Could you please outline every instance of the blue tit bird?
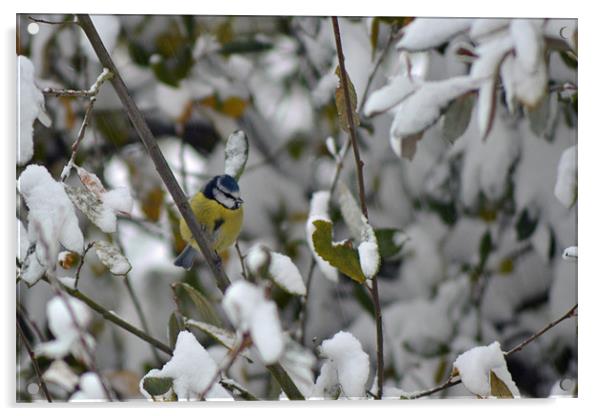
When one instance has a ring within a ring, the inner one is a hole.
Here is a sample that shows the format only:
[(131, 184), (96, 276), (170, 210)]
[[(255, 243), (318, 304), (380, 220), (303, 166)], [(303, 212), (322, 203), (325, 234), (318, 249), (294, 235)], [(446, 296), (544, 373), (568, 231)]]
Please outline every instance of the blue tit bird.
[[(243, 219), (243, 201), (240, 197), (240, 191), (236, 179), (229, 175), (214, 176), (207, 184), (202, 191), (193, 196), (190, 200), (192, 210), (197, 220), (204, 228), (210, 239), (212, 249), (218, 253), (223, 252), (235, 242), (241, 230)], [(187, 269), (191, 269), (198, 251), (200, 250), (185, 220), (181, 218), (180, 223), (180, 232), (182, 237), (188, 244), (175, 260), (174, 265)]]

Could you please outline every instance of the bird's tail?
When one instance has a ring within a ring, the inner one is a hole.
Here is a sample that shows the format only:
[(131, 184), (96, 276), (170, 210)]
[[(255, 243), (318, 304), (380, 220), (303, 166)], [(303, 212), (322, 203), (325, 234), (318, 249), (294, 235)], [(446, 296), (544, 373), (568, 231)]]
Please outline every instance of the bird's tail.
[(174, 265), (181, 267), (189, 271), (193, 266), (196, 255), (196, 251), (189, 243), (175, 260)]

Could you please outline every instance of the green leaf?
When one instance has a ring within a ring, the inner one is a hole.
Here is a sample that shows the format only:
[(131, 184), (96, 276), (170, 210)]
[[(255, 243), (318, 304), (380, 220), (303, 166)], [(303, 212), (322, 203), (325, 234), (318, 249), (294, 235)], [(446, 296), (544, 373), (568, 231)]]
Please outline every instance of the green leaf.
[(177, 282), (176, 286), (182, 287), (186, 292), (195, 305), (197, 311), (198, 311), (202, 321), (216, 326), (221, 327), (222, 323), (219, 317), (215, 311), (213, 306), (209, 300), (201, 293), (196, 289), (190, 285), (182, 282)]
[(143, 383), (143, 388), (146, 392), (152, 396), (161, 396), (167, 393), (173, 386), (173, 378), (167, 377), (145, 377)]
[(168, 323), (168, 332), (169, 344), (172, 349), (176, 348), (175, 347), (178, 334), (185, 329), (180, 317), (178, 316), (178, 312), (174, 311), (170, 316)]
[(359, 283), (363, 283), (366, 279), (361, 269), (358, 252), (350, 244), (342, 243), (333, 244), (332, 237), (332, 222), (321, 220), (317, 220), (313, 222), (315, 228), (312, 238), (315, 249), (318, 255), (342, 273)]
[(452, 143), (462, 135), (467, 129), (471, 119), (472, 111), (475, 101), (474, 94), (471, 93), (465, 94), (455, 99), (445, 113), (443, 120), (443, 136), (446, 141)]
[(490, 375), (491, 395), (500, 398), (514, 398), (513, 394), (504, 382), (499, 378), (497, 376), (493, 371), (490, 371)]
[(403, 231), (392, 228), (375, 229), (376, 238), (378, 243), (380, 258), (387, 258), (392, 257), (398, 254), (405, 243), (408, 239), (408, 236)]
[(237, 180), (241, 177), (248, 159), (249, 149), (248, 140), (246, 135), (241, 129), (231, 134), (226, 142), (225, 151), (225, 173), (233, 177)]
[[(335, 100), (340, 126), (344, 131), (349, 132), (350, 128), (348, 121), (346, 106), (345, 93), (343, 86), (343, 80), (340, 69), (338, 65), (335, 72), (339, 79), (339, 82), (335, 92)], [(354, 126), (358, 126), (360, 124), (360, 120), (356, 110), (357, 106), (357, 95), (354, 86), (347, 73), (346, 75), (347, 84), (349, 91), (350, 106), (352, 111), (352, 118)]]
[(479, 267), (482, 271), (488, 258), (493, 248), (493, 244), (491, 235), (489, 231), (486, 231), (484, 235), (482, 236), (479, 247), (479, 254), (480, 256)]
[(537, 227), (538, 221), (538, 217), (532, 218), (529, 211), (526, 207), (521, 212), (517, 222), (516, 221), (515, 228), (518, 240), (522, 241), (528, 238), (533, 234)]

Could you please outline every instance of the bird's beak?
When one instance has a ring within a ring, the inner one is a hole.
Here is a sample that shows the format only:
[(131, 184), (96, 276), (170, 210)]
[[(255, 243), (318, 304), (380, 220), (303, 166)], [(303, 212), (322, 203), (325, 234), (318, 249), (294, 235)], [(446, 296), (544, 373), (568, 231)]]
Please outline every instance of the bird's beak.
[(235, 200), (238, 206), (242, 205), (244, 203), (243, 199), (239, 198), (236, 198)]

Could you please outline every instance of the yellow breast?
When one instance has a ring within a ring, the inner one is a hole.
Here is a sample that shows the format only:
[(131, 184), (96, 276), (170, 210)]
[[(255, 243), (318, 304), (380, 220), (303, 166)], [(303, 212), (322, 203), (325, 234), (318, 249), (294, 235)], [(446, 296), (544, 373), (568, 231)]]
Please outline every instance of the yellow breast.
[[(238, 236), (242, 227), (243, 217), (243, 207), (233, 210), (226, 208), (214, 200), (206, 198), (201, 192), (190, 201), (193, 212), (196, 218), (205, 229), (211, 239), (212, 249), (220, 253), (224, 251), (234, 243)], [(180, 220), (180, 231), (183, 239), (193, 245), (198, 251), (199, 248), (192, 235), (184, 219)]]

